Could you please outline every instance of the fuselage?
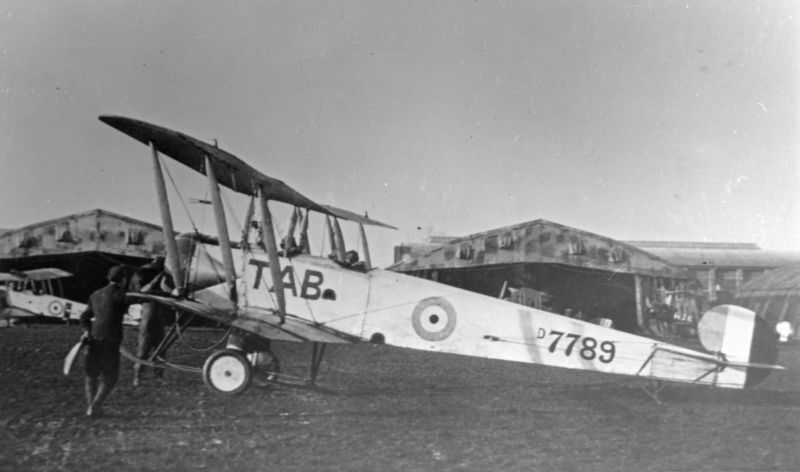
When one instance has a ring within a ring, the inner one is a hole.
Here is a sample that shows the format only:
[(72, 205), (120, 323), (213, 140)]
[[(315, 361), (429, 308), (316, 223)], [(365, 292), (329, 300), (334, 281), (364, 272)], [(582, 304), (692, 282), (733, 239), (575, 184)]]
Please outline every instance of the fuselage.
[[(287, 314), (304, 320), (313, 325), (365, 342), (379, 342), (398, 347), (553, 366), (684, 382), (693, 382), (740, 388), (744, 385), (747, 369), (731, 367), (719, 372), (706, 362), (697, 361), (692, 355), (708, 355), (643, 337), (426, 280), (381, 269), (363, 271), (345, 267), (332, 260), (308, 255), (299, 255), (290, 258), (280, 257)], [(233, 252), (237, 263), (239, 307), (249, 313), (257, 312), (272, 313), (277, 309), (267, 256), (262, 251), (237, 251)]]

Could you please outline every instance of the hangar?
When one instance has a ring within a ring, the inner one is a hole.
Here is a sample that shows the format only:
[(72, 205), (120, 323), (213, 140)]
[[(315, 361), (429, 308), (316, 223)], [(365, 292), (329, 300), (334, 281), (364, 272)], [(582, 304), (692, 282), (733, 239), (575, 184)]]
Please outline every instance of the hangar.
[(660, 303), (673, 306), (682, 320), (696, 321), (700, 310), (691, 291), (693, 282), (685, 271), (650, 253), (627, 243), (541, 219), (458, 238), (450, 239), (437, 246), (423, 246), (420, 251), (406, 245), (395, 249), (396, 262), (390, 269), (429, 279), (492, 296), (507, 296), (507, 288), (514, 288), (519, 301), (530, 306), (586, 319), (604, 318), (612, 320), (616, 328), (631, 332), (646, 330), (649, 309)]
[(97, 209), (32, 224), (0, 233), (0, 272), (53, 267), (66, 270), (75, 276), (61, 280), (64, 297), (79, 301), (85, 301), (91, 292), (104, 284), (107, 271), (111, 266), (119, 264), (141, 265), (165, 253), (163, 237), (160, 226), (101, 209)]
[(754, 278), (740, 287), (736, 294), (735, 303), (755, 311), (773, 326), (780, 322), (785, 321), (789, 322), (795, 334), (800, 330), (800, 266), (794, 265), (772, 270)]
[(690, 277), (698, 281), (700, 294), (712, 305), (732, 302), (737, 291), (751, 280), (774, 268), (800, 264), (800, 256), (797, 252), (761, 249), (758, 245), (751, 243), (689, 242), (663, 241), (627, 241), (628, 243), (658, 256), (675, 266), (685, 269)]

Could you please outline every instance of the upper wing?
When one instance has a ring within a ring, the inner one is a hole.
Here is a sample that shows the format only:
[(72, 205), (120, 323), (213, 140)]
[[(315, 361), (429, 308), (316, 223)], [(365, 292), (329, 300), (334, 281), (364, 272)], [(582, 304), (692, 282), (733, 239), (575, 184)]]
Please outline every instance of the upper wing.
[(13, 307), (8, 307), (6, 308), (0, 309), (0, 318), (26, 318), (38, 316), (36, 314), (19, 308)]
[(215, 146), (179, 132), (141, 121), (125, 117), (104, 115), (99, 117), (101, 121), (115, 128), (145, 144), (153, 143), (158, 151), (200, 173), (205, 174), (206, 156), (210, 157), (218, 182), (234, 191), (248, 195), (253, 195), (259, 187), (263, 188), (267, 199), (279, 201), (333, 216), (359, 221), (366, 224), (372, 224), (392, 228), (391, 226), (348, 212), (319, 204), (301, 194), (280, 180), (264, 175), (237, 157)]
[(327, 209), (329, 213), (339, 218), (353, 221), (357, 223), (370, 225), (379, 226), (391, 229), (397, 229), (396, 227), (371, 219), (365, 215), (363, 216), (350, 211), (327, 205), (321, 205)]
[(264, 310), (240, 309), (235, 312), (231, 309), (218, 308), (205, 303), (193, 300), (175, 298), (168, 296), (143, 293), (129, 293), (128, 297), (134, 301), (143, 302), (155, 302), (217, 322), (238, 328), (265, 338), (277, 340), (303, 342), (346, 343), (353, 343), (356, 338), (290, 315), (286, 316), (285, 322), (281, 324), (280, 316)]
[(13, 271), (10, 273), (0, 273), (0, 282), (19, 281), (29, 279), (37, 281), (69, 277), (73, 275), (72, 273), (56, 268), (44, 268), (40, 269), (36, 269), (23, 271)]

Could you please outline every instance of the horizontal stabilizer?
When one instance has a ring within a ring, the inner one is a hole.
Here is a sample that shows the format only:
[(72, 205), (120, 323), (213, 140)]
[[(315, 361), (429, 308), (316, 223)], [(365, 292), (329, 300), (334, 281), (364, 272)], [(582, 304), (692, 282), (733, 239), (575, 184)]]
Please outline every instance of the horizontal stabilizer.
[(786, 370), (786, 368), (780, 365), (755, 362), (734, 361), (730, 361), (721, 356), (717, 356), (678, 348), (672, 348), (667, 345), (659, 345), (656, 349), (688, 358), (707, 362), (718, 366), (722, 368), (727, 367), (740, 367), (761, 369), (782, 370)]

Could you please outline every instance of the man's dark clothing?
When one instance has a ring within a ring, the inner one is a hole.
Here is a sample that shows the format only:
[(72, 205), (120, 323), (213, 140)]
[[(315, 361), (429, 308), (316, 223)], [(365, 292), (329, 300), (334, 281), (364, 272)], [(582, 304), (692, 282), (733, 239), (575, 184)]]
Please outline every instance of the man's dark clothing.
[[(165, 328), (169, 325), (171, 310), (164, 305), (153, 302), (142, 303), (141, 316), (139, 328), (137, 355), (140, 359), (147, 359), (151, 352), (157, 348), (165, 337)], [(140, 375), (145, 365), (138, 363), (134, 365), (134, 385), (138, 385), (140, 380)], [(163, 369), (155, 369), (155, 376), (159, 378), (163, 378)], [(162, 357), (165, 353), (161, 352)]]
[(138, 357), (145, 358), (149, 353), (151, 349), (157, 347), (164, 337), (164, 332), (171, 320), (169, 317), (171, 313), (170, 309), (164, 305), (153, 302), (144, 302), (142, 305), (138, 339), (139, 343), (137, 354)]
[(123, 319), (127, 309), (125, 291), (115, 283), (110, 283), (104, 287), (96, 291), (90, 296), (87, 309), (83, 312), (80, 318), (85, 329), (90, 332), (93, 339), (108, 342), (122, 343)]
[(94, 340), (89, 344), (86, 359), (86, 376), (92, 378), (96, 378), (103, 374), (110, 382), (114, 383), (118, 380), (120, 360), (119, 346), (119, 342), (111, 342)]
[(86, 393), (88, 406), (87, 415), (92, 416), (98, 413), (105, 399), (114, 387), (118, 379), (120, 359), (119, 350), (123, 334), (123, 319), (128, 307), (126, 300), (125, 292), (117, 283), (111, 282), (107, 285), (96, 291), (90, 296), (87, 308), (82, 314), (80, 318), (82, 325), (91, 336), (86, 356)]

